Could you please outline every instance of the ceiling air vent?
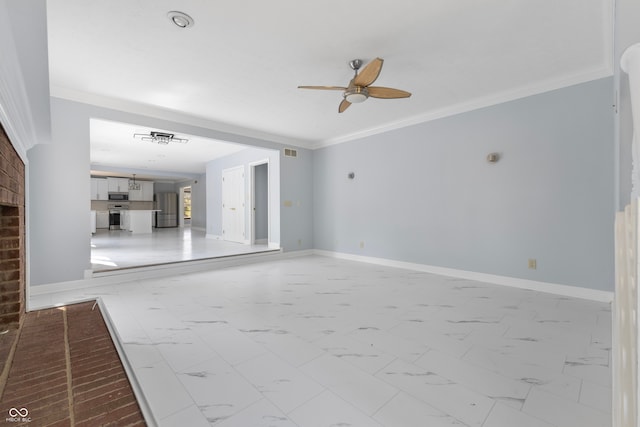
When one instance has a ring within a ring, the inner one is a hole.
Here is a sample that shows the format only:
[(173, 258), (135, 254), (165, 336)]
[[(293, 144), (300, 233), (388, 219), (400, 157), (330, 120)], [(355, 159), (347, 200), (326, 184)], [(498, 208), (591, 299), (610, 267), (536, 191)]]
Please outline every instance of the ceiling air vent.
[(289, 148), (285, 148), (284, 151), (284, 153), (285, 157), (289, 157), (296, 158), (297, 156), (297, 150)]

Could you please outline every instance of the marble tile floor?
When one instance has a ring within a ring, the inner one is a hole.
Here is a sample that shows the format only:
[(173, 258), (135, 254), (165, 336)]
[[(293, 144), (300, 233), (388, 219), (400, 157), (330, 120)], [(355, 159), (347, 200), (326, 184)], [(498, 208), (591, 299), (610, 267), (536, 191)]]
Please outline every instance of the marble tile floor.
[(154, 228), (152, 234), (133, 234), (127, 231), (99, 229), (91, 238), (91, 264), (93, 272), (100, 272), (125, 268), (219, 257), (269, 251), (268, 245), (249, 245), (208, 238), (204, 230), (186, 226), (171, 228)]
[(604, 427), (611, 426), (611, 312), (608, 304), (394, 268), (316, 256), (306, 256), (183, 275), (32, 297), (32, 308), (93, 297), (102, 297), (122, 343), (125, 353), (159, 426), (274, 427), (382, 426), (391, 427), (458, 426), (491, 427)]

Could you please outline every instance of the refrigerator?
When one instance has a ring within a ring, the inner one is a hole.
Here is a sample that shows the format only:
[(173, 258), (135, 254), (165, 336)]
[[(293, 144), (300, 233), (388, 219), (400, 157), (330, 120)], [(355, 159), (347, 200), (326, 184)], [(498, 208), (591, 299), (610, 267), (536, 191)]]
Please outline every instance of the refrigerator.
[(155, 198), (156, 208), (159, 212), (156, 212), (156, 227), (161, 228), (174, 227), (178, 227), (178, 193), (166, 192), (164, 193), (156, 193), (154, 197)]

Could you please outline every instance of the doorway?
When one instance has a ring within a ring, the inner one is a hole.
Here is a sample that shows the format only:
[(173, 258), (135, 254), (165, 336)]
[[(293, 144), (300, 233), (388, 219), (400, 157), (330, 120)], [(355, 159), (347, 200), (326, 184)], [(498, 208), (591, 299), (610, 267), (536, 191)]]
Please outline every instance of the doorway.
[(253, 244), (268, 244), (270, 236), (269, 193), (269, 163), (267, 159), (250, 164), (251, 188), (251, 235), (250, 242)]
[(246, 243), (245, 238), (245, 177), (244, 166), (241, 166), (222, 170), (222, 231), (224, 240), (241, 243)]
[(179, 212), (180, 212), (179, 219), (179, 227), (187, 226), (191, 226), (192, 212), (192, 192), (191, 186), (180, 187)]

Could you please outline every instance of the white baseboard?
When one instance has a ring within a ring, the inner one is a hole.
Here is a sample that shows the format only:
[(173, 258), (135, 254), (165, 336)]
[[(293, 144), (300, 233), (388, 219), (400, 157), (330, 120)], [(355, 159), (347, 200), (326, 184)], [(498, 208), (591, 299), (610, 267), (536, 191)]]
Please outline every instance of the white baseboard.
[(280, 244), (279, 242), (270, 242), (272, 241), (268, 242), (268, 248), (271, 249), (281, 249)]
[(313, 253), (317, 255), (374, 264), (436, 274), (444, 276), (453, 277), (518, 288), (595, 301), (609, 303), (613, 301), (614, 293), (605, 291), (573, 286), (531, 280), (455, 269), (421, 264), (398, 261), (382, 258), (371, 257), (338, 252), (314, 249)]
[(107, 272), (82, 280), (55, 283), (33, 286), (29, 286), (29, 296), (37, 296), (51, 293), (126, 282), (170, 275), (177, 275), (266, 261), (316, 255), (424, 272), (445, 276), (465, 279), (577, 298), (609, 303), (613, 301), (614, 293), (610, 292), (579, 287), (490, 274), (467, 271), (435, 266), (329, 251), (314, 249), (283, 252), (278, 245), (274, 244), (276, 252), (272, 252), (242, 255), (204, 260), (191, 261)]
[(223, 237), (219, 235), (210, 234), (206, 234), (205, 237), (208, 239), (223, 240)]
[(274, 251), (235, 255), (215, 258), (154, 265), (152, 266), (131, 268), (94, 273), (92, 277), (78, 280), (29, 286), (30, 297), (34, 297), (47, 294), (107, 285), (126, 283), (131, 281), (170, 276), (213, 270), (229, 267), (286, 258), (291, 257), (278, 248)]
[(289, 251), (283, 252), (283, 258), (292, 258), (316, 255), (315, 250), (311, 249), (306, 249), (304, 250), (299, 250)]

